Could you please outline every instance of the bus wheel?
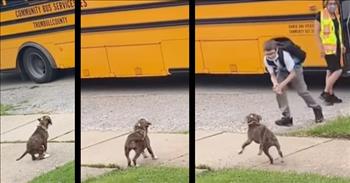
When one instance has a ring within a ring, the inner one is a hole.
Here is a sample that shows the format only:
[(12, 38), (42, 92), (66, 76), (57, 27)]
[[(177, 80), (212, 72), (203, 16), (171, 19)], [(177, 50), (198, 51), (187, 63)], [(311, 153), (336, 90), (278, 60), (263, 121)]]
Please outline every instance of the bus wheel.
[(23, 66), (26, 73), (34, 82), (41, 83), (49, 82), (55, 79), (56, 73), (56, 69), (52, 68), (48, 58), (39, 50), (35, 48), (28, 48), (24, 51), (23, 56)]

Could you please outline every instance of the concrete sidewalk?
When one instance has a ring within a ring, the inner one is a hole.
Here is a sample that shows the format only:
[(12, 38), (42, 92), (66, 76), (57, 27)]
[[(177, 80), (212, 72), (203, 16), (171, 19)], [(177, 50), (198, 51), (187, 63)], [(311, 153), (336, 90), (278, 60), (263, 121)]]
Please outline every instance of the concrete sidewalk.
[[(109, 131), (105, 132), (99, 131), (87, 131), (82, 133), (81, 163), (84, 165), (81, 171), (83, 181), (88, 177), (92, 177), (106, 172), (113, 169), (105, 169), (105, 171), (101, 171), (101, 169), (85, 167), (87, 166), (96, 165), (106, 165), (113, 164), (118, 166), (121, 168), (127, 168), (127, 162), (124, 153), (124, 145), (126, 138), (129, 133), (126, 131), (117, 132)], [(153, 161), (151, 158), (144, 159), (141, 155), (137, 162), (142, 166), (149, 166), (158, 165), (171, 166), (188, 167), (188, 161), (189, 138), (188, 134), (173, 134), (152, 133), (148, 134), (151, 140), (151, 145), (154, 152), (158, 159)], [(134, 152), (130, 153), (131, 159), (134, 155)], [(188, 158), (182, 158), (186, 156)]]
[(48, 115), (51, 117), (53, 125), (49, 127), (48, 131), (49, 135), (48, 152), (51, 156), (49, 158), (39, 161), (32, 161), (30, 155), (26, 155), (22, 160), (16, 161), (17, 158), (22, 155), (26, 148), (26, 142), (38, 125), (38, 118), (42, 116), (42, 114), (36, 115), (21, 115), (1, 116), (0, 119), (1, 131), (0, 135), (1, 145), (1, 182), (7, 183), (18, 182), (18, 183), (27, 182), (38, 176), (70, 161), (74, 160), (74, 114), (58, 114)]
[(290, 171), (294, 171), (302, 173), (314, 173), (329, 176), (335, 176), (350, 177), (350, 140), (341, 140), (322, 138), (287, 137), (283, 136), (279, 136), (277, 137), (281, 145), (281, 148), (284, 155), (284, 163), (281, 163), (277, 151), (274, 147), (270, 148), (270, 154), (275, 158), (275, 164), (271, 165), (270, 164), (266, 155), (258, 156), (259, 145), (253, 142), (252, 144), (246, 147), (244, 152), (240, 155), (237, 153), (241, 150), (241, 146), (247, 138), (247, 134), (221, 133), (203, 132), (198, 132), (200, 136), (196, 141), (196, 166), (205, 165), (214, 169), (231, 168), (254, 168), (266, 170)]
[[(314, 173), (323, 175), (340, 176), (345, 177), (350, 175), (350, 141), (324, 138), (292, 137), (278, 136), (284, 156), (284, 163), (281, 163), (275, 148), (270, 148), (270, 153), (275, 158), (275, 165), (270, 165), (268, 159), (265, 155), (257, 156), (259, 146), (254, 143), (247, 147), (242, 155), (238, 155), (242, 144), (246, 139), (247, 134), (238, 134), (215, 131), (198, 131), (196, 134), (196, 166), (205, 165), (213, 169), (232, 168), (253, 168), (267, 170), (290, 171), (294, 171), (302, 173)], [(105, 132), (99, 131), (82, 132), (82, 143), (81, 156), (82, 164), (87, 165), (104, 165), (113, 164), (122, 168), (126, 168), (126, 160), (123, 149), (128, 131), (115, 132), (109, 131)], [(150, 133), (151, 145), (159, 160), (144, 159), (141, 156), (138, 161), (141, 166), (154, 165), (179, 166), (188, 167), (189, 156), (188, 153), (188, 134), (170, 134)], [(113, 169), (91, 168), (82, 166), (82, 180), (105, 173)]]

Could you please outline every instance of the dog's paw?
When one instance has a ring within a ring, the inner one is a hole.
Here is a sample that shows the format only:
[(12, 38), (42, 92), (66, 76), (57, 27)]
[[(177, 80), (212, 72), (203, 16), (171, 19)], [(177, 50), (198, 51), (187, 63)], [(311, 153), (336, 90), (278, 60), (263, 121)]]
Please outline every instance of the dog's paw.
[(44, 158), (46, 158), (50, 157), (50, 154), (46, 153), (44, 154)]
[(133, 167), (141, 167), (139, 166), (141, 165), (137, 164)]
[(243, 151), (241, 151), (237, 153), (239, 154), (239, 155), (243, 153)]
[(155, 156), (151, 159), (156, 160), (159, 158), (156, 156)]

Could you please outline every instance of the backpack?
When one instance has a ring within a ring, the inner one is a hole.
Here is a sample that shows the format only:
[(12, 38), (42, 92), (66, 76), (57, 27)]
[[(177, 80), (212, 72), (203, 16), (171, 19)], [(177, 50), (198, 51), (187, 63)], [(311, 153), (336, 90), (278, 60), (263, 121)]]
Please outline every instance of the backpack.
[[(304, 62), (306, 58), (306, 52), (301, 49), (300, 46), (296, 45), (293, 41), (286, 37), (280, 37), (278, 38), (274, 38), (273, 40), (277, 41), (277, 44), (280, 49), (278, 50), (279, 60), (280, 64), (285, 68), (286, 67), (283, 56), (283, 51), (285, 51), (289, 52), (293, 59), (293, 60), (297, 59), (296, 64), (298, 65), (302, 65)], [(268, 64), (275, 67), (277, 66), (271, 61), (268, 61)]]

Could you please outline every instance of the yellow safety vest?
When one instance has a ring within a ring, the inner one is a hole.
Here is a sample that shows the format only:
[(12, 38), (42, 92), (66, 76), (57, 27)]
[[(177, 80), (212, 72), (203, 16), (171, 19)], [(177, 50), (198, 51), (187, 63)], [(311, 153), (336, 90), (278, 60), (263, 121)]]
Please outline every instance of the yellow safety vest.
[[(327, 9), (326, 8), (321, 12), (320, 21), (321, 19), (320, 25), (321, 23), (321, 28), (320, 35), (324, 49), (325, 49), (325, 54), (328, 55), (332, 54), (336, 54), (337, 46), (337, 41), (334, 24), (332, 19)], [(338, 14), (336, 14), (336, 17), (339, 24), (339, 33), (340, 45), (342, 45), (342, 31), (340, 19)]]

